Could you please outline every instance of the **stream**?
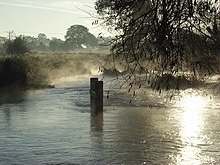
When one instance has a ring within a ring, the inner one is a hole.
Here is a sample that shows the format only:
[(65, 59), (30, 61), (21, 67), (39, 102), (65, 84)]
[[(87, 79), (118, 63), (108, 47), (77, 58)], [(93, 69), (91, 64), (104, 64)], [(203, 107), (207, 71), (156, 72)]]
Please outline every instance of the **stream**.
[[(92, 165), (121, 164), (125, 165), (146, 164), (176, 164), (180, 165), (213, 164), (220, 164), (220, 94), (217, 92), (213, 94), (208, 93), (204, 90), (196, 91), (192, 89), (180, 92), (181, 98), (174, 97), (171, 103), (167, 104), (154, 92), (147, 88), (145, 95), (140, 94), (130, 103), (126, 92), (115, 92), (107, 99), (106, 95), (109, 85), (104, 80), (104, 114), (96, 117), (91, 117), (90, 110), (89, 76), (70, 81), (57, 84), (56, 88), (50, 89), (28, 91), (19, 96), (15, 102), (4, 103), (0, 105), (0, 165), (23, 165), (27, 164), (37, 165), (41, 164), (49, 165), (66, 164)], [(146, 93), (150, 93), (146, 98)]]

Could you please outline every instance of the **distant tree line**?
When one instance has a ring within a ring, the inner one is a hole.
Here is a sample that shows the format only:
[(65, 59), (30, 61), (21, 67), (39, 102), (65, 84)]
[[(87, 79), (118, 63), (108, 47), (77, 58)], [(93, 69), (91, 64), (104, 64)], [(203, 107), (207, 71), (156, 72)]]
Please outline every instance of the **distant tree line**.
[(54, 37), (50, 39), (45, 35), (47, 34), (39, 33), (37, 37), (27, 36), (23, 36), (21, 35), (16, 37), (12, 39), (10, 35), (10, 38), (0, 37), (0, 50), (9, 54), (22, 54), (26, 53), (30, 51), (43, 52), (50, 52), (48, 51), (57, 52), (61, 52), (78, 51), (82, 50), (91, 51), (99, 51), (108, 50), (110, 47), (109, 43), (111, 39), (110, 37), (106, 38), (102, 37), (97, 37), (90, 33), (88, 28), (84, 26), (80, 25), (74, 25), (68, 28), (65, 36), (65, 40), (62, 40), (58, 38)]

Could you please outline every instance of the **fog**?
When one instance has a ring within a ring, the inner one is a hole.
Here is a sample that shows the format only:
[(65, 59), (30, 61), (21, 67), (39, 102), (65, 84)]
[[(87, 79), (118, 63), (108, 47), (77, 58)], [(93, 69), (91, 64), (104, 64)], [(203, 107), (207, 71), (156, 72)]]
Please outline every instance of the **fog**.
[(70, 58), (65, 60), (65, 62), (60, 62), (61, 64), (57, 63), (58, 66), (57, 67), (54, 63), (52, 67), (43, 67), (42, 70), (44, 72), (48, 75), (50, 84), (55, 85), (60, 83), (78, 80), (82, 78), (88, 77), (94, 75), (98, 75), (102, 73), (98, 69), (104, 65), (104, 59), (93, 55), (86, 55), (82, 54), (80, 55), (74, 55), (74, 56)]

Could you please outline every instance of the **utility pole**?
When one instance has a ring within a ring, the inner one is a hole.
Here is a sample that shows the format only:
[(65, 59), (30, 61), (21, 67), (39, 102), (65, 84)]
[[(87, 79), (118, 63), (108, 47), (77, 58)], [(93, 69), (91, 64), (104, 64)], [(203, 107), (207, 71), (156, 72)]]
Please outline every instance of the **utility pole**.
[(12, 35), (14, 32), (15, 31), (10, 31), (8, 33), (9, 41), (10, 43), (12, 36)]

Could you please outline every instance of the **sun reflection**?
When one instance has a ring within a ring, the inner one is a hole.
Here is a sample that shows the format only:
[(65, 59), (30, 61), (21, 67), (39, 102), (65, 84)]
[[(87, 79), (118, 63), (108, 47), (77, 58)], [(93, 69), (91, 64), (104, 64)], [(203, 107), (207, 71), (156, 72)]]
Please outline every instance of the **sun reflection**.
[(182, 130), (181, 132), (182, 138), (186, 138), (187, 139), (192, 137), (196, 137), (201, 131), (203, 126), (203, 116), (201, 115), (202, 111), (202, 110), (206, 105), (206, 99), (201, 96), (187, 96), (183, 98), (180, 103), (181, 107), (183, 107), (183, 111), (181, 115), (181, 124)]
[(182, 164), (184, 162), (188, 164), (200, 164), (200, 157), (201, 151), (198, 145), (204, 143), (201, 135), (203, 130), (204, 124), (204, 118), (203, 113), (204, 108), (208, 105), (205, 98), (201, 96), (190, 95), (186, 95), (180, 100), (179, 104), (182, 109), (182, 112), (179, 117), (180, 117), (180, 133), (179, 131), (181, 142), (182, 140), (183, 147), (180, 154), (177, 159), (178, 159), (178, 164)]
[(203, 161), (199, 159), (200, 150), (199, 150), (194, 147), (190, 146), (185, 146), (187, 147), (184, 147), (179, 158), (178, 159), (178, 163), (176, 164), (181, 165), (200, 165), (202, 162)]
[(198, 110), (205, 107), (207, 103), (206, 104), (206, 99), (204, 97), (200, 96), (186, 96), (182, 98), (180, 102), (180, 106), (184, 108), (185, 109), (189, 109), (195, 111), (193, 110)]

